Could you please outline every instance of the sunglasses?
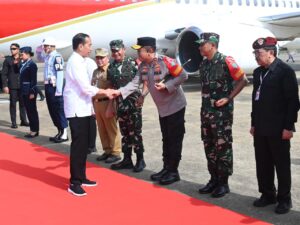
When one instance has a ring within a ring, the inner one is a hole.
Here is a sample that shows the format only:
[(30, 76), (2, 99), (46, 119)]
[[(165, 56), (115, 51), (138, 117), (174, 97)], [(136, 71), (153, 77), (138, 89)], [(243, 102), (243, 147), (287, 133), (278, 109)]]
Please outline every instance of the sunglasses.
[(17, 50), (19, 48), (10, 48), (10, 50)]

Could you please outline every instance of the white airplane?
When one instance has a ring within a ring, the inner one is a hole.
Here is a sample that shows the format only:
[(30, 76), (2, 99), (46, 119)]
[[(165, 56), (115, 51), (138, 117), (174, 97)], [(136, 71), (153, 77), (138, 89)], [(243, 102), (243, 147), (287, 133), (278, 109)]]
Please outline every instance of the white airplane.
[[(176, 57), (182, 65), (190, 59), (184, 66), (185, 71), (189, 73), (195, 73), (202, 58), (199, 54), (195, 41), (202, 32), (215, 32), (220, 34), (220, 52), (233, 56), (242, 68), (247, 72), (251, 72), (257, 65), (252, 54), (252, 42), (260, 37), (275, 36), (286, 44), (300, 36), (300, 0), (59, 0), (14, 0), (6, 1), (0, 0), (0, 13), (1, 17), (0, 24), (0, 53), (9, 54), (9, 45), (14, 42), (18, 43), (22, 46), (30, 46), (34, 49), (39, 46), (44, 38), (50, 36), (60, 41), (58, 45), (59, 50), (66, 57), (72, 52), (71, 39), (77, 33), (81, 32), (89, 34), (92, 39), (94, 48), (101, 47), (108, 47), (109, 42), (113, 39), (123, 39), (130, 55), (136, 53), (130, 49), (131, 45), (136, 43), (137, 36), (152, 36), (157, 38), (157, 46), (160, 53)], [(299, 48), (299, 38), (295, 47)]]

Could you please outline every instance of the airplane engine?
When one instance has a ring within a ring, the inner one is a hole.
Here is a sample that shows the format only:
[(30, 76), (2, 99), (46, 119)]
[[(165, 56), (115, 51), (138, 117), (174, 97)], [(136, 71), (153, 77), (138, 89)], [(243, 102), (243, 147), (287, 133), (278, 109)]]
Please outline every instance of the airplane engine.
[(197, 72), (199, 68), (199, 65), (203, 58), (199, 53), (198, 47), (200, 46), (194, 42), (199, 39), (200, 35), (203, 31), (197, 27), (192, 26), (183, 30), (178, 36), (176, 42), (176, 48), (175, 55), (178, 62), (182, 65), (184, 69), (188, 74), (192, 74)]

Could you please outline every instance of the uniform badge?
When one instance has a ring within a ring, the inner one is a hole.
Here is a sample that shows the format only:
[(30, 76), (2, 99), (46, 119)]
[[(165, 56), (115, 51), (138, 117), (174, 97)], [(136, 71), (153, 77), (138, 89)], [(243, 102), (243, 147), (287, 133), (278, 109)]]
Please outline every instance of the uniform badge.
[(62, 59), (60, 56), (57, 56), (55, 59), (55, 63), (54, 64), (56, 71), (62, 71), (63, 70)]
[(244, 72), (238, 65), (235, 61), (231, 56), (229, 56), (225, 58), (225, 61), (227, 65), (231, 76), (234, 80), (238, 80), (243, 76)]

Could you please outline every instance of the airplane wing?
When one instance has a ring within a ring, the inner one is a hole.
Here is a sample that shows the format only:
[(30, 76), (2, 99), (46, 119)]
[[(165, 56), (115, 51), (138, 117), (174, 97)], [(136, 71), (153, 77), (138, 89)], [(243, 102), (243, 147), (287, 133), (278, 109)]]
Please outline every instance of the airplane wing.
[(276, 37), (280, 40), (286, 40), (290, 39), (290, 40), (295, 38), (300, 37), (300, 12), (294, 12), (290, 13), (283, 14), (268, 16), (259, 18), (259, 21), (263, 23), (264, 27), (268, 28), (270, 31), (274, 33)]

